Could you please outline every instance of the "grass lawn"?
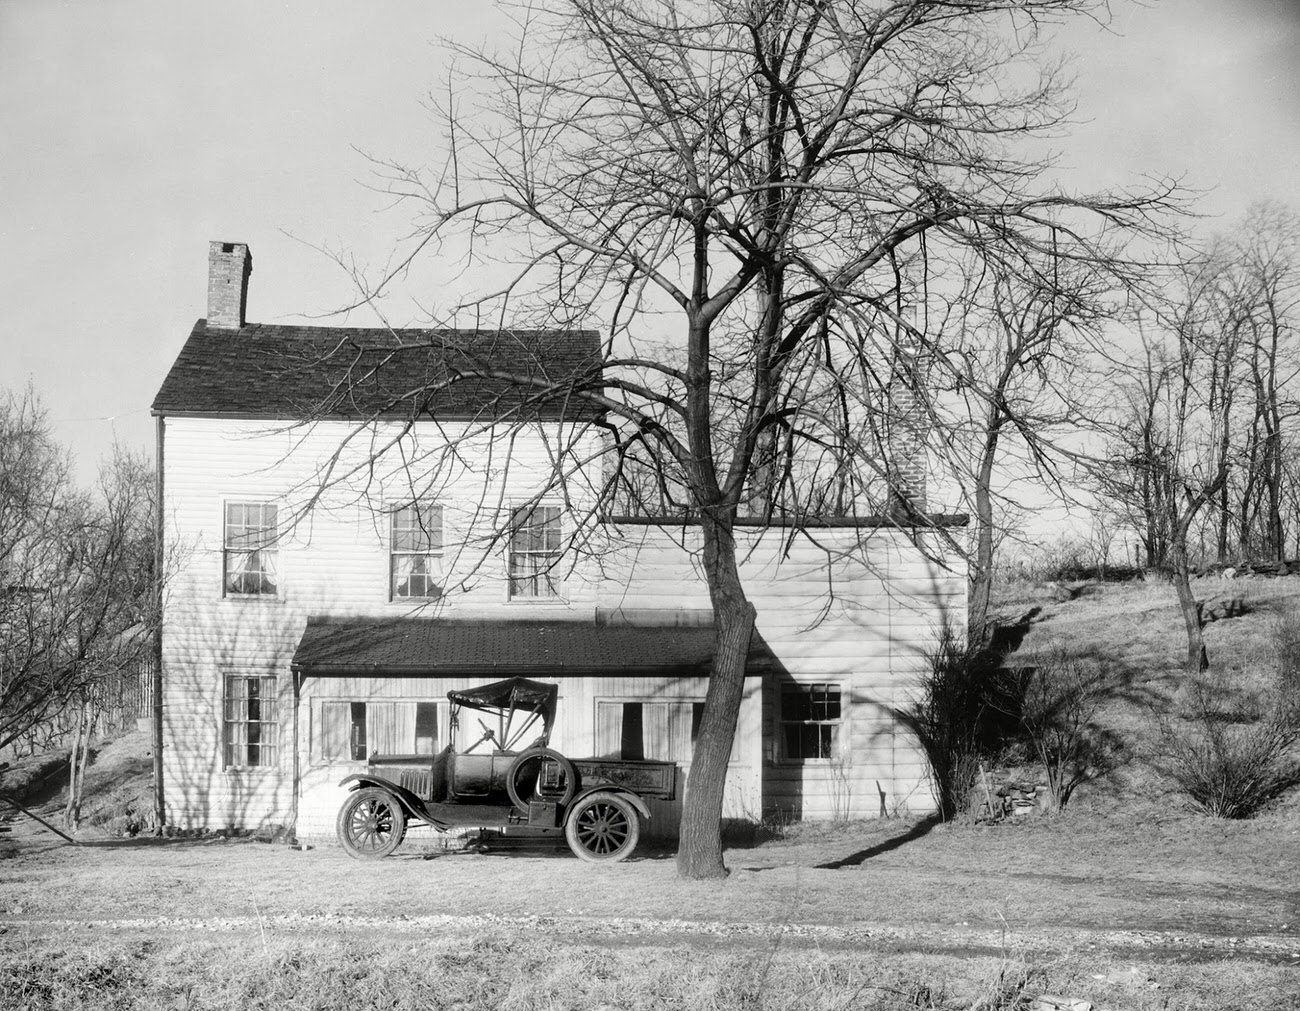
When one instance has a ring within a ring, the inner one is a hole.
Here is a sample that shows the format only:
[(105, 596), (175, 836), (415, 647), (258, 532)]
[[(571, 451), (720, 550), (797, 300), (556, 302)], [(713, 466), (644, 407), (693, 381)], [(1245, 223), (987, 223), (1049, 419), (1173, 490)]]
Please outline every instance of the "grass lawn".
[[(609, 1008), (826, 1009), (879, 1008), (1029, 1008), (1031, 998), (1049, 992), (1090, 1001), (1098, 1009), (1300, 1008), (1300, 797), (1290, 795), (1250, 821), (1219, 821), (1194, 813), (1150, 767), (1154, 720), (1177, 709), (1183, 687), (1177, 617), (1169, 588), (1133, 584), (1092, 589), (1060, 602), (1039, 588), (1018, 588), (1001, 602), (1006, 614), (1028, 619), (1023, 651), (1054, 642), (1103, 666), (1114, 687), (1097, 719), (1128, 742), (1119, 768), (1080, 789), (1061, 815), (982, 825), (884, 819), (841, 826), (796, 826), (770, 842), (728, 850), (729, 879), (708, 883), (678, 881), (670, 855), (649, 854), (612, 867), (591, 867), (563, 853), (506, 847), (437, 857), (406, 848), (384, 862), (358, 863), (333, 846), (303, 851), (245, 840), (111, 840), (95, 830), (76, 848), (26, 823), (0, 839), (0, 1007), (24, 1008)], [(1270, 621), (1300, 593), (1300, 580), (1238, 581), (1246, 614), (1210, 625), (1210, 656), (1243, 694), (1264, 690)], [(101, 753), (100, 795), (129, 796), (140, 764), (125, 745)]]

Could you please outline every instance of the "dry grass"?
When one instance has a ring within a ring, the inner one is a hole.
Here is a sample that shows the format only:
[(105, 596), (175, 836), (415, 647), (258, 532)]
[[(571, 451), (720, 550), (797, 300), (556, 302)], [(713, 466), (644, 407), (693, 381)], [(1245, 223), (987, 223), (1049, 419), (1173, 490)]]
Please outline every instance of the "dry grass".
[(981, 828), (882, 821), (798, 832), (783, 841), (726, 854), (733, 873), (725, 882), (680, 882), (668, 857), (594, 868), (562, 855), (405, 855), (359, 864), (332, 847), (302, 852), (250, 841), (162, 841), (75, 848), (42, 839), (0, 864), (0, 1006), (57, 1007), (304, 1007), (608, 1007), (801, 1008), (986, 1007), (1002, 991), (1069, 993), (1115, 1009), (1285, 1007), (1300, 999), (1290, 945), (1300, 952), (1295, 894), (1288, 876), (1266, 872), (1300, 844), (1297, 813), (1277, 810), (1256, 821), (1230, 824), (1177, 813), (1154, 823), (1068, 811), (1060, 818)]
[(1085, 995), (1099, 1006), (1137, 1011), (1295, 1007), (1289, 969), (1268, 966), (1130, 965), (1118, 971), (1086, 952), (1032, 966), (1013, 955), (894, 954), (889, 952), (779, 948), (767, 952), (681, 945), (614, 947), (486, 931), (469, 936), (417, 939), (258, 936), (215, 940), (122, 937), (42, 943), (20, 938), (0, 951), (0, 1003), (32, 1011), (68, 1007), (92, 1009), (341, 1008), (623, 1011), (678, 1008), (711, 1011), (848, 1011), (852, 1009), (965, 1009), (991, 1011), (1025, 1007), (1029, 997), (1045, 992)]

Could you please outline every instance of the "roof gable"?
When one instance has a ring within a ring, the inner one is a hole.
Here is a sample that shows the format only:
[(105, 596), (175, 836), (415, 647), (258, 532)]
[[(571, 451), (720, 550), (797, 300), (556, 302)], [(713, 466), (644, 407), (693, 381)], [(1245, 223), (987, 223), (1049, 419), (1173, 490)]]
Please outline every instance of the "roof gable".
[[(209, 328), (203, 319), (198, 321), (153, 401), (152, 413), (298, 420), (312, 418), (402, 418), (435, 417), (445, 420), (516, 418), (530, 420), (574, 420), (599, 413), (570, 396), (572, 389), (600, 389), (601, 352), (598, 332), (592, 331), (372, 329), (252, 324), (236, 329)], [(507, 372), (511, 378), (466, 377), (466, 372)]]

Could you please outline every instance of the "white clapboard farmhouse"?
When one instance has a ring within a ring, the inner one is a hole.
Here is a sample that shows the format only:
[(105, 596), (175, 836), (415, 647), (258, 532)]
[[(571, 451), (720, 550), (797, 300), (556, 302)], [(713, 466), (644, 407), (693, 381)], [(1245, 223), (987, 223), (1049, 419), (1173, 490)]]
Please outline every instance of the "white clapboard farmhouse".
[[(690, 549), (698, 533), (689, 521), (598, 516), (603, 429), (562, 400), (480, 382), (447, 382), (461, 354), (542, 370), (547, 380), (599, 378), (601, 341), (595, 332), (373, 330), (246, 323), (251, 256), (245, 244), (210, 244), (208, 317), (198, 321), (155, 398), (162, 534), (169, 562), (161, 635), (164, 785), (167, 822), (183, 828), (289, 828), (302, 838), (331, 836), (346, 774), (363, 769), (369, 753), (435, 754), (449, 739), (447, 692), (517, 675), (559, 685), (553, 747), (567, 755), (670, 759), (680, 765), (679, 798), (709, 675), (713, 638), (707, 591)], [(965, 614), (965, 568), (938, 563), (935, 534), (862, 519), (800, 530), (742, 525), (745, 582), (759, 620), (728, 782), (727, 815), (754, 819), (773, 814), (820, 819), (932, 808), (923, 757), (892, 713), (911, 692), (920, 660), (942, 624)], [(654, 808), (649, 833), (672, 834), (681, 800)]]

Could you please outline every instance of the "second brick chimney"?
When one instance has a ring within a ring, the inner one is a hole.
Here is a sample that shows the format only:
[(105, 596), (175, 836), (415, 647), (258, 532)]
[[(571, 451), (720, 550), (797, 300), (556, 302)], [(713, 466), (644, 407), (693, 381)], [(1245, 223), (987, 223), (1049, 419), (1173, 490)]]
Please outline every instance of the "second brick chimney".
[(252, 270), (251, 254), (246, 243), (210, 241), (209, 261), (207, 324), (208, 328), (240, 329), (246, 322), (248, 283)]

